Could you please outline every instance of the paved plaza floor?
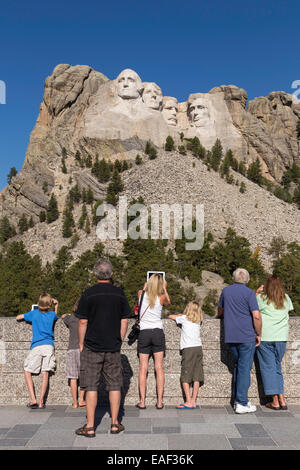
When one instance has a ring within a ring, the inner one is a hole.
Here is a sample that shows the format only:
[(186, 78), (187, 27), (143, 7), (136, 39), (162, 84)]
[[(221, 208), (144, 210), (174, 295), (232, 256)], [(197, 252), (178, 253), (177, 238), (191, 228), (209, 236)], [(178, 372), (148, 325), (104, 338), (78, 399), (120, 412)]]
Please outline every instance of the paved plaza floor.
[(256, 414), (236, 415), (230, 406), (203, 406), (196, 410), (178, 410), (170, 406), (160, 410), (150, 406), (145, 410), (140, 410), (132, 406), (126, 406), (120, 418), (125, 427), (125, 431), (117, 435), (110, 435), (110, 420), (108, 408), (98, 408), (96, 415), (96, 438), (88, 438), (75, 435), (74, 430), (85, 423), (85, 409), (73, 409), (69, 406), (48, 406), (42, 410), (33, 410), (20, 406), (0, 406), (0, 450), (8, 449), (21, 450), (46, 449), (79, 450), (210, 450), (260, 449), (271, 450), (300, 450), (300, 406), (290, 405), (287, 411), (274, 411), (258, 406)]

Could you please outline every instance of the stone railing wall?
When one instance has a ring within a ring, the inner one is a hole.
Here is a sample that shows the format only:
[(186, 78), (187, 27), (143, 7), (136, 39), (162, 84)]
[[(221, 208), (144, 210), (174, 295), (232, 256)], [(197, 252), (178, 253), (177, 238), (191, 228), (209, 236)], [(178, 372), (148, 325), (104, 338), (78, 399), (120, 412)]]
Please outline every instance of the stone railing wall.
[[(31, 325), (22, 322), (18, 322), (13, 318), (2, 318), (0, 320), (0, 404), (13, 404), (20, 405), (28, 402), (28, 395), (23, 372), (23, 366), (24, 360), (29, 351), (31, 338)], [(216, 319), (205, 319), (201, 332), (203, 345), (204, 361), (205, 383), (200, 389), (199, 398), (200, 404), (225, 404), (230, 402), (231, 394), (232, 370), (232, 358), (223, 341), (222, 322)], [(165, 404), (177, 404), (182, 402), (182, 393), (179, 380), (181, 359), (179, 349), (180, 330), (172, 320), (163, 320), (167, 344), (165, 363), (166, 381), (164, 399)], [(290, 335), (286, 354), (283, 360), (283, 368), (285, 384), (285, 394), (289, 404), (300, 404), (300, 318), (290, 318)], [(65, 360), (68, 344), (68, 330), (60, 319), (55, 326), (55, 351), (57, 366), (56, 372), (50, 379), (50, 387), (47, 400), (47, 404), (70, 404), (72, 400), (65, 373)], [(123, 396), (126, 404), (135, 404), (138, 400), (138, 360), (136, 352), (136, 343), (129, 348), (126, 340), (121, 351), (123, 364), (124, 382)], [(249, 397), (253, 403), (258, 403), (263, 396), (263, 391), (256, 362), (252, 370), (252, 377)], [(156, 399), (155, 381), (153, 363), (151, 358), (148, 377), (147, 390), (147, 405), (154, 404)], [(107, 395), (102, 384), (100, 385), (99, 403), (107, 402)], [(41, 376), (35, 376), (34, 382), (38, 394), (41, 382)], [(127, 330), (131, 329), (132, 319)]]

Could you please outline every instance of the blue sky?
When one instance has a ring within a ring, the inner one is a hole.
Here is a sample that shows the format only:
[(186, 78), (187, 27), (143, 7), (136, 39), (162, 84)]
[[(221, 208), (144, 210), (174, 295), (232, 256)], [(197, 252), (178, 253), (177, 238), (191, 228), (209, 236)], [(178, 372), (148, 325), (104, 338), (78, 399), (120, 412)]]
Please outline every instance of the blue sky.
[(58, 63), (89, 65), (113, 79), (125, 68), (135, 69), (144, 81), (154, 81), (161, 86), (164, 95), (174, 96), (183, 102), (192, 92), (208, 92), (212, 87), (224, 84), (234, 84), (245, 89), (250, 99), (279, 89), (292, 93), (291, 85), (294, 80), (300, 80), (299, 26), (300, 10), (300, 0), (256, 0), (243, 2), (239, 0), (194, 0), (126, 1), (102, 2), (98, 0), (71, 0), (45, 2), (30, 0), (22, 1), (0, 0), (0, 79), (6, 83), (6, 105), (0, 104), (0, 189), (7, 184), (7, 174), (12, 166), (21, 169), (31, 132), (35, 124), (43, 94), (44, 81)]

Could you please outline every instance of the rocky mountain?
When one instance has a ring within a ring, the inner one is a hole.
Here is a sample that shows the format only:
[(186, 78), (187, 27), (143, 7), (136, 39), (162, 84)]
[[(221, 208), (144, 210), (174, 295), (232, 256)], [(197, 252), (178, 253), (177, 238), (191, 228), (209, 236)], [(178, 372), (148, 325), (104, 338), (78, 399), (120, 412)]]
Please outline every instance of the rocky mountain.
[[(296, 128), (300, 118), (300, 106), (295, 97), (283, 92), (274, 92), (265, 97), (256, 98), (247, 104), (247, 91), (232, 85), (215, 87), (208, 93), (191, 93), (186, 102), (180, 103), (173, 97), (164, 96), (159, 86), (152, 82), (143, 82), (136, 72), (126, 68), (114, 81), (87, 66), (73, 66), (62, 64), (56, 67), (51, 76), (46, 79), (44, 95), (36, 125), (32, 131), (22, 170), (0, 194), (0, 217), (6, 215), (15, 226), (21, 216), (33, 217), (35, 226), (14, 239), (23, 239), (30, 252), (41, 254), (44, 260), (52, 260), (57, 251), (66, 241), (61, 235), (62, 217), (50, 225), (39, 221), (40, 212), (47, 208), (51, 193), (56, 195), (59, 212), (63, 211), (70, 188), (76, 183), (82, 188), (91, 189), (96, 200), (106, 198), (107, 183), (100, 183), (89, 167), (79, 165), (80, 161), (89, 157), (94, 164), (97, 156), (113, 162), (117, 160), (131, 162), (133, 166), (123, 173), (124, 192), (130, 199), (142, 195), (146, 203), (203, 203), (205, 211), (205, 227), (221, 239), (229, 225), (249, 240), (254, 249), (261, 245), (263, 258), (268, 265), (267, 248), (273, 236), (281, 235), (288, 241), (299, 241), (300, 213), (296, 206), (284, 202), (232, 170), (235, 181), (246, 185), (246, 192), (242, 194), (237, 185), (229, 184), (190, 153), (182, 155), (176, 150), (166, 153), (164, 143), (169, 135), (174, 139), (176, 149), (185, 139), (197, 137), (206, 149), (211, 149), (218, 137), (225, 150), (232, 149), (234, 157), (247, 167), (258, 158), (265, 178), (276, 184), (280, 183), (284, 171), (295, 163), (300, 165), (300, 146)], [(90, 235), (83, 233), (74, 250), (75, 257), (97, 240), (93, 228)], [(147, 140), (158, 148), (158, 157), (151, 161), (144, 153)], [(108, 243), (108, 248), (117, 253), (121, 245), (117, 241)], [(139, 166), (134, 164), (137, 153), (142, 156), (144, 163)], [(80, 208), (75, 206), (75, 219), (80, 218)]]

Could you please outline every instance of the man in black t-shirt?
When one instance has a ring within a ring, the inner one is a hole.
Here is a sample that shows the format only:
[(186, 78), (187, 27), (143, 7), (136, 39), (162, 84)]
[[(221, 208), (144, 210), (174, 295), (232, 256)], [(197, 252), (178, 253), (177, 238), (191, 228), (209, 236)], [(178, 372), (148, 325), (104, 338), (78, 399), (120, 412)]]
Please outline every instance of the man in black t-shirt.
[(95, 411), (97, 404), (101, 372), (104, 377), (109, 395), (112, 422), (110, 433), (116, 434), (125, 429), (118, 421), (118, 416), (120, 404), (122, 383), (123, 383), (120, 349), (126, 334), (128, 323), (128, 318), (131, 312), (127, 299), (122, 289), (111, 284), (112, 272), (112, 264), (106, 260), (99, 260), (94, 267), (94, 274), (98, 280), (97, 284), (85, 290), (80, 299), (76, 315), (79, 319), (78, 334), (81, 353), (80, 362), (80, 388), (86, 391), (87, 415), (87, 422), (83, 427), (76, 430), (76, 434), (91, 437), (95, 437), (94, 425)]

